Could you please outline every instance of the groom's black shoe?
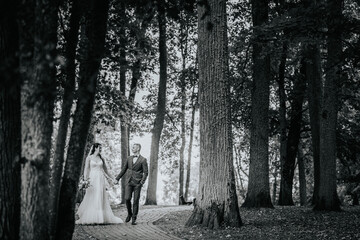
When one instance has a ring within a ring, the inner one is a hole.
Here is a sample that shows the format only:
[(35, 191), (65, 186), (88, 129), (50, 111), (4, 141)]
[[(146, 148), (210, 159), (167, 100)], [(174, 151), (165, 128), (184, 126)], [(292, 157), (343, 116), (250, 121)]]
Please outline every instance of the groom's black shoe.
[(125, 220), (125, 222), (129, 222), (131, 220), (132, 216), (133, 215), (128, 215)]
[(134, 225), (137, 225), (136, 221), (136, 217), (132, 217), (132, 223), (130, 224)]

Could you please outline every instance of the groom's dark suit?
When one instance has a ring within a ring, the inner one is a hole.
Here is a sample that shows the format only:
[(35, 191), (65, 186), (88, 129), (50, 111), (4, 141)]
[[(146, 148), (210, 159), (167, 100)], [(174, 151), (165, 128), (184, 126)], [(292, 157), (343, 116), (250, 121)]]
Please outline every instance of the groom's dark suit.
[[(148, 175), (148, 167), (146, 158), (145, 158), (140, 155), (137, 159), (132, 156), (128, 157), (127, 161), (119, 174), (116, 178), (117, 182), (127, 171), (125, 182), (125, 200), (128, 212), (128, 215), (133, 217), (133, 221), (135, 221), (138, 213), (141, 188), (145, 181)], [(132, 213), (131, 203), (132, 193), (134, 192), (133, 212)]]

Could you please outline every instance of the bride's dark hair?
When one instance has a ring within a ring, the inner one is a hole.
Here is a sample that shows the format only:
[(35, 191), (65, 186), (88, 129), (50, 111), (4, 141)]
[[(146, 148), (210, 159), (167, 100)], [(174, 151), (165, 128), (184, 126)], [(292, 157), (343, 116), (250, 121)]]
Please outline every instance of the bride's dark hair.
[(95, 151), (95, 149), (99, 147), (100, 146), (102, 145), (99, 143), (94, 143), (92, 147), (90, 155), (93, 155)]
[[(101, 146), (101, 144), (99, 143), (94, 143), (92, 147), (90, 155), (93, 155), (95, 151), (95, 149)], [(99, 151), (98, 155), (103, 162), (106, 168), (105, 161), (101, 155)]]

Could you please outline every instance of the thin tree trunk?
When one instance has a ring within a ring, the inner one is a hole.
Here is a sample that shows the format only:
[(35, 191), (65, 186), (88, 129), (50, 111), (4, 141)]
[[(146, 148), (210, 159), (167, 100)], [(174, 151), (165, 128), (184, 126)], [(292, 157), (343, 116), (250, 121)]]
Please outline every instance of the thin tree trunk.
[(286, 205), (294, 205), (292, 197), (293, 182), (295, 166), (295, 161), (298, 149), (299, 142), (300, 138), (302, 118), (302, 107), (304, 98), (304, 94), (306, 85), (305, 78), (305, 61), (306, 60), (302, 59), (301, 66), (301, 74), (295, 81), (293, 89), (293, 93), (291, 105), (290, 122), (289, 133), (288, 133), (286, 153), (286, 158), (281, 170), (281, 175), (280, 190), (278, 204), (283, 206)]
[(243, 180), (242, 180), (240, 172), (241, 172), (241, 154), (239, 150), (238, 151), (234, 145), (235, 151), (235, 169), (236, 175), (239, 180), (239, 185), (240, 183), (239, 189), (239, 193), (244, 200), (246, 196), (245, 193), (244, 195), (245, 191), (243, 184)]
[(69, 145), (63, 179), (60, 194), (59, 209), (63, 210), (58, 214), (57, 235), (57, 239), (71, 239), (74, 230), (75, 214), (75, 207), (76, 193), (84, 154), (84, 150), (90, 125), (93, 106), (95, 98), (97, 81), (100, 65), (104, 50), (105, 39), (108, 10), (108, 1), (104, 0), (95, 0), (91, 4), (86, 16), (85, 31), (84, 38), (81, 39), (80, 46), (81, 52), (79, 78), (79, 94)]
[[(279, 171), (278, 172), (279, 168), (279, 166), (277, 163), (274, 167), (274, 171), (272, 175), (273, 175), (274, 179), (274, 180), (272, 184), (273, 187), (272, 192), (272, 202), (275, 203), (277, 199), (276, 196), (277, 198), (277, 179)], [(275, 155), (274, 159), (277, 159), (278, 157), (278, 153), (275, 153)]]
[(328, 0), (327, 5), (329, 15), (327, 20), (328, 26), (327, 53), (327, 65), (323, 99), (320, 120), (320, 173), (319, 196), (314, 207), (315, 210), (332, 210), (336, 211), (340, 210), (340, 202), (337, 193), (336, 186), (337, 188), (336, 167), (336, 136), (337, 116), (338, 100), (337, 93), (341, 79), (341, 66), (340, 61), (342, 53), (341, 24), (340, 26), (342, 15), (342, 0)]
[(66, 64), (65, 69), (66, 77), (66, 81), (64, 85), (64, 91), (62, 109), (55, 149), (54, 157), (54, 161), (52, 169), (52, 174), (50, 186), (50, 197), (49, 206), (50, 218), (49, 223), (50, 235), (50, 239), (54, 239), (56, 232), (56, 224), (58, 208), (58, 204), (61, 182), (61, 178), (63, 173), (64, 157), (64, 153), (70, 117), (71, 109), (74, 100), (75, 80), (76, 76), (75, 71), (76, 66), (75, 61), (76, 53), (76, 49), (78, 41), (81, 12), (79, 4), (77, 0), (73, 0), (72, 4), (69, 30), (66, 34)]
[[(251, 98), (252, 100), (252, 108), (251, 117), (252, 123), (251, 127), (250, 148), (250, 156), (249, 179), (247, 196), (242, 206), (245, 207), (273, 207), (270, 196), (269, 177), (269, 157), (268, 148), (269, 144), (268, 133), (269, 93), (270, 73), (270, 56), (263, 56), (263, 49), (261, 41), (258, 36), (253, 45), (253, 82)], [(252, 15), (254, 28), (268, 21), (268, 1), (258, 0), (254, 0), (252, 3)], [(257, 34), (258, 30), (255, 29), (254, 33)]]
[[(287, 137), (287, 130), (286, 109), (286, 103), (285, 82), (285, 77), (286, 63), (288, 44), (287, 42), (284, 42), (283, 45), (281, 60), (279, 67), (279, 79), (278, 83), (279, 87), (279, 103), (280, 101), (279, 110), (280, 132), (280, 168), (282, 169), (286, 160)], [(277, 182), (274, 182), (275, 187), (277, 187)], [(276, 196), (273, 196), (273, 199), (276, 199)], [(274, 200), (273, 203), (275, 203)], [(276, 193), (276, 188), (275, 191)]]
[(4, 7), (0, 25), (0, 76), (2, 76), (0, 87), (0, 217), (0, 239), (9, 240), (14, 240), (19, 239), (20, 211), (20, 206), (21, 170), (20, 166), (21, 148), (21, 135), (20, 90), (19, 59), (17, 55), (19, 50), (19, 44), (18, 25), (16, 21), (17, 15), (18, 1), (11, 1)]
[[(185, 123), (186, 115), (186, 78), (185, 74), (186, 68), (186, 63), (188, 52), (187, 46), (188, 38), (187, 39), (188, 33), (186, 24), (187, 17), (186, 19), (180, 18), (180, 47), (182, 59), (182, 73), (180, 77), (181, 104), (181, 145), (180, 149), (179, 172), (179, 204), (182, 204), (182, 201), (180, 199), (181, 196), (184, 196), (184, 165), (185, 161), (184, 159), (186, 140), (186, 121)], [(182, 12), (182, 17), (184, 15)]]
[(301, 144), (302, 143), (299, 143), (298, 156), (297, 155), (298, 163), (299, 176), (300, 194), (300, 205), (302, 206), (306, 206), (307, 202), (307, 196), (306, 181), (305, 166), (303, 150)]
[[(91, 121), (89, 129), (87, 136), (86, 141), (83, 158), (83, 160), (81, 164), (81, 168), (80, 175), (79, 179), (84, 178), (84, 170), (86, 157), (87, 157), (90, 151), (92, 146), (96, 141), (96, 117), (92, 113)], [(76, 203), (81, 203), (85, 194), (85, 190), (83, 189), (80, 190), (78, 187), (76, 195)]]
[(199, 196), (196, 201), (196, 206), (186, 224), (187, 226), (200, 225), (210, 228), (219, 228), (221, 225), (233, 227), (240, 227), (242, 223), (240, 216), (236, 190), (233, 162), (230, 98), (228, 51), (226, 7), (226, 1), (209, 0), (205, 3), (198, 3), (198, 45), (199, 67), (199, 94), (200, 116), (200, 169)]
[(195, 90), (195, 86), (193, 87), (192, 98), (192, 112), (190, 126), (190, 135), (188, 151), (188, 157), (186, 173), (185, 190), (184, 197), (185, 201), (188, 201), (189, 189), (190, 180), (191, 166), (192, 151), (193, 141), (194, 132), (195, 118), (196, 109), (197, 101), (195, 98), (198, 98), (196, 97), (194, 92)]
[[(124, 101), (126, 97), (126, 73), (127, 69), (126, 52), (126, 44), (127, 42), (125, 28), (124, 24), (120, 28), (119, 32), (120, 36), (120, 61), (119, 59), (120, 65), (120, 92), (123, 97)], [(125, 116), (122, 116), (120, 120), (121, 124), (121, 168), (123, 168), (129, 155), (128, 148), (129, 150), (128, 127), (128, 121)], [(123, 22), (125, 22), (126, 13), (125, 8), (125, 3), (121, 1), (119, 11), (119, 16)], [(125, 177), (121, 179), (121, 204), (125, 204)]]
[(157, 188), (158, 166), (158, 158), (160, 139), (163, 127), (166, 108), (166, 95), (167, 73), (167, 57), (166, 34), (166, 25), (165, 4), (165, 0), (158, 0), (158, 13), (159, 35), (159, 49), (160, 55), (159, 59), (160, 65), (160, 75), (158, 95), (158, 101), (156, 117), (154, 123), (152, 131), (152, 137), (150, 157), (149, 184), (148, 183), (147, 195), (145, 205), (157, 205), (157, 200), (156, 196)]
[[(19, 67), (28, 72), (23, 74), (22, 99), (22, 127), (22, 178), (20, 239), (49, 239), (48, 225), (49, 217), (48, 207), (49, 197), (49, 170), (51, 139), (52, 131), (53, 109), (56, 90), (56, 70), (55, 65), (57, 37), (57, 1), (42, 1), (24, 2), (23, 7), (33, 11), (34, 15), (26, 16), (26, 18), (21, 20), (22, 36), (20, 44), (25, 46), (25, 50), (33, 52), (33, 57), (23, 57)], [(30, 29), (35, 30), (30, 34)], [(28, 42), (28, 37), (33, 39)], [(37, 26), (32, 29), (32, 25)], [(34, 17), (32, 20), (30, 16)]]

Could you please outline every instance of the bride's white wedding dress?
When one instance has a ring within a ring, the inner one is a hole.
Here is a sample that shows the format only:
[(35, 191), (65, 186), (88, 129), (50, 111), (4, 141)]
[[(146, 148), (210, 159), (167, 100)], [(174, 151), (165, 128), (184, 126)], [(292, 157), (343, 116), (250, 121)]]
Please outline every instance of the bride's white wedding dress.
[(97, 156), (91, 155), (87, 160), (88, 162), (85, 168), (89, 168), (89, 179), (90, 185), (87, 189), (84, 197), (78, 209), (77, 213), (80, 218), (76, 222), (76, 224), (94, 224), (117, 223), (123, 223), (122, 219), (115, 216), (112, 211), (109, 200), (108, 195), (106, 191), (106, 187), (105, 183), (106, 181), (103, 168), (103, 161)]

